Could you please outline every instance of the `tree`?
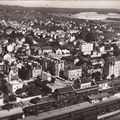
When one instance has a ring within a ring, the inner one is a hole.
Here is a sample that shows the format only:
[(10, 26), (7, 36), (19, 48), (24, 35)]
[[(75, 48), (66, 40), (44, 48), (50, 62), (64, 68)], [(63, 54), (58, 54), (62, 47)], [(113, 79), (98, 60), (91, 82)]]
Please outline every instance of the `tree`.
[(115, 76), (113, 73), (111, 76), (112, 81), (113, 79), (114, 81)]
[(41, 100), (39, 99), (41, 98), (37, 97), (32, 99), (31, 98), (30, 103), (36, 104)]
[(12, 94), (12, 95), (9, 96), (9, 101), (12, 102), (16, 101), (16, 96)]
[(52, 81), (51, 79), (50, 83), (55, 83), (55, 78), (52, 77)]
[(2, 109), (7, 109), (8, 111), (13, 108), (13, 104), (9, 103), (4, 105), (3, 104)]
[(25, 91), (21, 88), (19, 89), (17, 89), (15, 93), (19, 95), (20, 94), (21, 94)]
[(92, 75), (93, 79), (94, 77), (96, 81), (100, 81), (102, 76), (100, 72), (95, 72), (97, 73), (93, 73)]
[(52, 93), (52, 89), (50, 87), (46, 86), (44, 86), (43, 89), (44, 93), (47, 94)]

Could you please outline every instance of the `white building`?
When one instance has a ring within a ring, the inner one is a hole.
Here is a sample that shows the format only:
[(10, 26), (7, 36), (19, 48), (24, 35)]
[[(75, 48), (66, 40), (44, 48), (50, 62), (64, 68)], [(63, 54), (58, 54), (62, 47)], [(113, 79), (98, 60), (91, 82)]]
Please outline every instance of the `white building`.
[(70, 69), (66, 70), (65, 71), (64, 75), (69, 79), (71, 80), (76, 79), (82, 76), (82, 68), (78, 68), (74, 69)]
[(93, 53), (91, 55), (92, 58), (99, 57), (101, 57), (101, 53), (97, 52), (98, 51), (93, 51)]
[(81, 85), (81, 89), (85, 89), (91, 87), (91, 82), (85, 82), (87, 83), (82, 83)]
[(93, 51), (93, 43), (83, 43), (81, 44), (80, 45), (80, 50), (84, 55), (88, 55), (86, 54), (91, 55), (91, 51)]
[(0, 106), (4, 104), (3, 99), (4, 98), (0, 98)]
[(18, 71), (17, 67), (11, 67), (11, 69), (9, 73), (8, 78), (9, 81), (16, 80), (17, 80), (18, 76)]
[(13, 81), (7, 82), (6, 84), (8, 89), (11, 93), (15, 93), (17, 89), (23, 88), (23, 82), (22, 82), (15, 80)]
[(107, 80), (102, 81), (104, 80), (100, 81), (99, 80), (98, 85), (100, 88), (99, 90), (109, 89), (110, 87), (110, 82)]
[(108, 77), (108, 79), (112, 77), (110, 76), (114, 74), (115, 78), (116, 77), (120, 76), (120, 59), (116, 59), (114, 65), (109, 65), (109, 73), (107, 79)]
[(43, 71), (42, 74), (42, 80), (46, 80), (51, 81), (51, 74)]
[(32, 77), (34, 78), (38, 76), (41, 76), (42, 69), (40, 68), (36, 69), (33, 69), (32, 72)]
[(62, 49), (58, 49), (57, 51), (56, 49), (56, 54), (64, 57), (66, 56), (70, 56), (70, 51), (66, 49), (60, 50)]

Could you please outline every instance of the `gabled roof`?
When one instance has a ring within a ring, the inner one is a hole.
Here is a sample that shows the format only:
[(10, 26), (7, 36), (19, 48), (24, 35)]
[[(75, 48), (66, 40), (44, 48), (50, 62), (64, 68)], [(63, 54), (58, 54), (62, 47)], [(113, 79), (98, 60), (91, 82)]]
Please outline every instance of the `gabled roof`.
[(58, 94), (65, 94), (70, 93), (74, 91), (72, 87), (73, 86), (69, 86), (62, 88), (56, 90), (60, 93)]

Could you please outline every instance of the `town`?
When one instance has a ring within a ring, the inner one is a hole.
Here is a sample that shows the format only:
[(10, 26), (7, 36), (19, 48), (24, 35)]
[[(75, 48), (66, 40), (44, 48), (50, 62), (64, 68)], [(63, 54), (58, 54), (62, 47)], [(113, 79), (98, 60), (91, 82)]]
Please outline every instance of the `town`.
[[(43, 14), (36, 10), (26, 9), (12, 8), (8, 6), (0, 6), (0, 13), (1, 16), (0, 21), (0, 112), (0, 119), (12, 116), (16, 110), (16, 116), (20, 110), (23, 118), (27, 116), (52, 111), (71, 106), (71, 105), (84, 104), (88, 106), (99, 104), (102, 102), (106, 102), (111, 100), (120, 98), (120, 22), (116, 20), (116, 21), (109, 20), (104, 21), (94, 20), (84, 20), (67, 17), (63, 17), (46, 14)], [(117, 107), (111, 109), (107, 108), (109, 112), (120, 109), (120, 105), (116, 103)], [(16, 14), (17, 18), (12, 18), (9, 14)], [(98, 112), (101, 115), (107, 112), (102, 110)], [(12, 117), (9, 119), (13, 120), (16, 117)], [(65, 118), (60, 118), (59, 120), (63, 119), (68, 120)], [(97, 120), (94, 118), (88, 120)], [(45, 120), (43, 119), (41, 114), (41, 120)], [(22, 17), (18, 16), (21, 15)]]

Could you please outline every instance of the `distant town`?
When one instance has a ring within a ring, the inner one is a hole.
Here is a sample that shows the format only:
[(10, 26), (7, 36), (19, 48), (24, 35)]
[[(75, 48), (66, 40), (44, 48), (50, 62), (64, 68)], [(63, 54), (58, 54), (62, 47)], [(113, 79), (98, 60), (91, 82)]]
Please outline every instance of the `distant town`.
[[(52, 12), (47, 14), (47, 8), (42, 8), (42, 12), (37, 8), (28, 8), (22, 7), (1, 5), (0, 8), (0, 119), (16, 120), (22, 119), (29, 120), (38, 120), (35, 118), (37, 114), (40, 120), (69, 120), (93, 120), (101, 120), (106, 116), (102, 116), (111, 112), (120, 110), (120, 39), (120, 18), (114, 17), (118, 15), (114, 10), (112, 15), (111, 10), (109, 15), (113, 18), (104, 18), (104, 20), (98, 18), (93, 20), (91, 16), (98, 15), (94, 10), (93, 13), (80, 13), (83, 15), (90, 14), (85, 18), (72, 18), (69, 12), (67, 16), (60, 13)], [(76, 115), (73, 111), (78, 111), (80, 108), (80, 114)]]

